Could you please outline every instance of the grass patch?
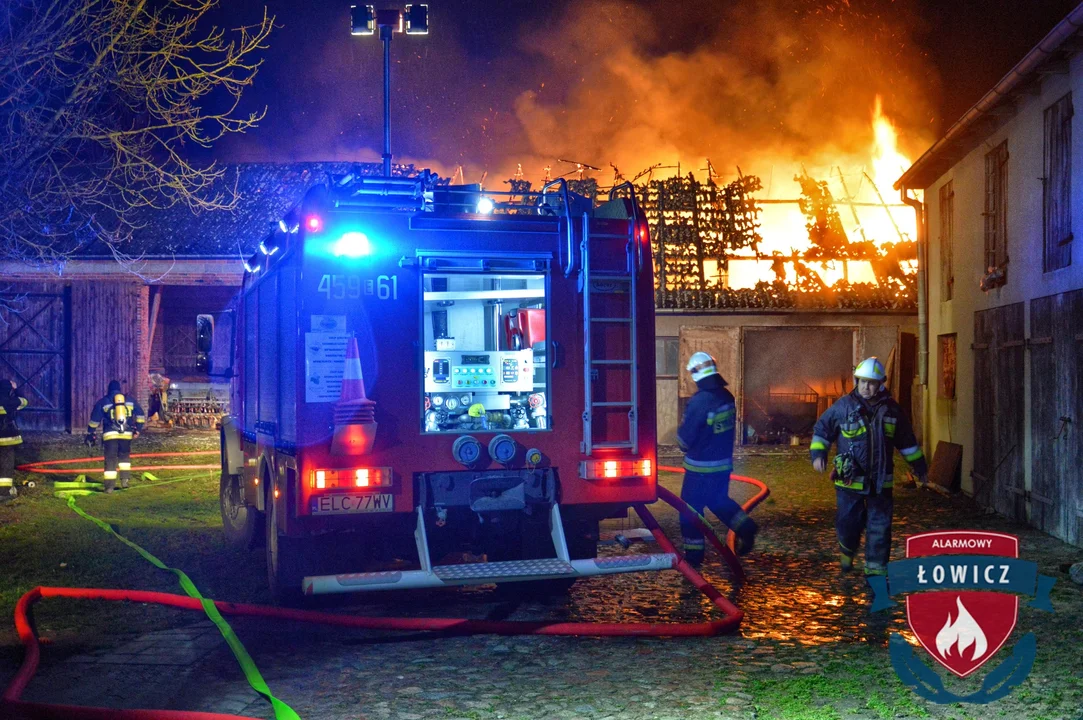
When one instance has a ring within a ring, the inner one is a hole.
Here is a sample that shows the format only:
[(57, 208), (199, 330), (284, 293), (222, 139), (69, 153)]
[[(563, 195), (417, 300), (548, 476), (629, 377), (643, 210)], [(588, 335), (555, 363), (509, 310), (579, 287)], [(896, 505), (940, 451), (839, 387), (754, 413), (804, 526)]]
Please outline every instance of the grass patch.
[(792, 720), (840, 720), (845, 713), (857, 710), (870, 710), (879, 718), (916, 717), (929, 717), (928, 711), (916, 702), (912, 693), (899, 681), (889, 667), (879, 668), (873, 664), (830, 662), (821, 675), (803, 675), (753, 680), (749, 685), (759, 717)]
[[(14, 502), (0, 508), (0, 616), (9, 619), (0, 626), (0, 659), (17, 660), (22, 651), (10, 620), (17, 600), (35, 586), (89, 587), (135, 589), (182, 593), (173, 575), (157, 569), (94, 524), (73, 513), (64, 500), (53, 496), (52, 480), (71, 480), (71, 476), (33, 476), (37, 487), (23, 492)], [(217, 472), (207, 471), (156, 471), (159, 482), (201, 475), (188, 481), (154, 486), (138, 472), (133, 473), (132, 489), (77, 498), (78, 505), (171, 566), (184, 570), (208, 598), (267, 602), (261, 554), (239, 555), (225, 548), (219, 514)], [(39, 634), (47, 640), (71, 640), (64, 644), (76, 651), (100, 637), (143, 632), (169, 624), (182, 624), (202, 619), (196, 615), (156, 606), (133, 606), (129, 604), (53, 599), (35, 605), (34, 615)], [(57, 459), (86, 453), (84, 448), (68, 443), (28, 447), (18, 461)], [(173, 440), (172, 448), (140, 447), (137, 451), (206, 449), (207, 439), (199, 436), (189, 442)]]

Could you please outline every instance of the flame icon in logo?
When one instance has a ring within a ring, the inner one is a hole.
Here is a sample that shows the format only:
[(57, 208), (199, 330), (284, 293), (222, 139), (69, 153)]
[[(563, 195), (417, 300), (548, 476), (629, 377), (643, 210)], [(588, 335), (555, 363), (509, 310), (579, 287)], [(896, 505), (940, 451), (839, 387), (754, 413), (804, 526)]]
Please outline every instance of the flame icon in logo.
[(985, 654), (988, 648), (987, 638), (981, 627), (962, 603), (961, 598), (957, 596), (956, 602), (959, 613), (953, 623), (949, 610), (947, 621), (935, 638), (937, 651), (946, 659), (950, 653), (952, 646), (957, 644), (960, 658), (967, 648), (973, 645), (974, 649), (970, 660), (977, 660)]

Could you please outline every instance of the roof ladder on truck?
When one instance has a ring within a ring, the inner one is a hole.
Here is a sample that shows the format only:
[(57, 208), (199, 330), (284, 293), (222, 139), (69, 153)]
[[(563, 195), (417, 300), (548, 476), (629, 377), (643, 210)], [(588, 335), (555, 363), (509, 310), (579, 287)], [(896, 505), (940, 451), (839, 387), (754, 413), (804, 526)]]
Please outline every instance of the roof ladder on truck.
[[(638, 396), (637, 359), (638, 355), (636, 313), (638, 259), (634, 221), (629, 219), (627, 233), (591, 232), (591, 219), (584, 213), (581, 236), (579, 288), (583, 302), (584, 342), (584, 399), (582, 452), (590, 456), (595, 449), (624, 449), (635, 455), (638, 451)], [(627, 436), (613, 426), (624, 428), (613, 417), (623, 409), (627, 415)], [(605, 257), (620, 260), (623, 256), (624, 264), (603, 265)], [(612, 253), (619, 241), (624, 241), (623, 253)]]

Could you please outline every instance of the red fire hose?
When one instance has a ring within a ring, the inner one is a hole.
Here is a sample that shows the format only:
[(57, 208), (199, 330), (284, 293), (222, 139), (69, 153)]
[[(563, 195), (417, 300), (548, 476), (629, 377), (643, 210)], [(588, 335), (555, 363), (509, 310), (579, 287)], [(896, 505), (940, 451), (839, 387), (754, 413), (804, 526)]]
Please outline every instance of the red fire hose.
[[(212, 602), (222, 615), (273, 618), (362, 629), (413, 631), (436, 631), (453, 634), (632, 636), (708, 636), (736, 630), (744, 614), (688, 564), (665, 535), (651, 513), (642, 505), (635, 505), (636, 511), (664, 551), (678, 556), (677, 569), (725, 615), (723, 619), (690, 624), (636, 623), (578, 623), (531, 621), (490, 621), (461, 618), (381, 618), (349, 616), (321, 612), (217, 601)], [(40, 657), (40, 645), (31, 620), (31, 607), (41, 599), (58, 597), (152, 603), (190, 610), (204, 611), (204, 606), (198, 598), (167, 593), (113, 589), (36, 587), (22, 596), (14, 609), (16, 629), (26, 650), (23, 663), (0, 699), (0, 709), (11, 712), (4, 717), (29, 718), (73, 718), (79, 720), (254, 720), (250, 718), (228, 714), (140, 709), (128, 710), (25, 702), (19, 699), (37, 670)], [(659, 486), (659, 496), (701, 526), (706, 536), (731, 567), (740, 571), (740, 563), (729, 548), (722, 544), (701, 518), (670, 492)], [(747, 513), (770, 494), (765, 484), (755, 479), (734, 475), (733, 480), (756, 485), (761, 490), (742, 506)], [(679, 468), (661, 466), (662, 471), (680, 472)], [(168, 454), (158, 453), (143, 456), (163, 456)]]
[[(47, 466), (65, 466), (77, 463), (90, 462), (100, 463), (105, 460), (103, 456), (33, 462), (18, 466), (19, 470), (44, 474), (92, 473), (102, 471), (102, 464), (89, 468), (51, 467)], [(220, 469), (220, 464), (181, 464), (179, 465), (158, 465), (134, 466), (129, 469), (135, 471), (162, 470), (187, 470)], [(206, 451), (143, 453), (131, 454), (131, 458), (156, 458), (176, 456), (196, 456), (219, 455), (220, 450)]]

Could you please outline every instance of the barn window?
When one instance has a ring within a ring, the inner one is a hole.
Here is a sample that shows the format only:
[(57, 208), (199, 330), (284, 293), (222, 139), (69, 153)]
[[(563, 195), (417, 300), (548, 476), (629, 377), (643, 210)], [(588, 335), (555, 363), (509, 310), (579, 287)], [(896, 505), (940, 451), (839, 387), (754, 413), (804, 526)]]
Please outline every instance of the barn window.
[(956, 350), (956, 334), (946, 334), (938, 336), (938, 363), (939, 371), (938, 375), (937, 394), (939, 398), (954, 399), (955, 395), (957, 357)]
[(1044, 239), (1043, 260), (1043, 271), (1048, 272), (1067, 267), (1071, 264), (1071, 248), (1072, 236), (1070, 203), (1071, 175), (1071, 126), (1073, 114), (1072, 98), (1069, 93), (1045, 110), (1044, 117), (1043, 235)]
[(941, 298), (943, 301), (952, 300), (954, 283), (953, 270), (953, 241), (954, 199), (953, 184), (950, 180), (939, 189), (940, 249)]
[(985, 200), (984, 223), (985, 232), (984, 267), (986, 275), (981, 284), (983, 290), (988, 290), (1006, 283), (1007, 250), (1006, 217), (1007, 165), (1009, 157), (1006, 140), (985, 155)]

